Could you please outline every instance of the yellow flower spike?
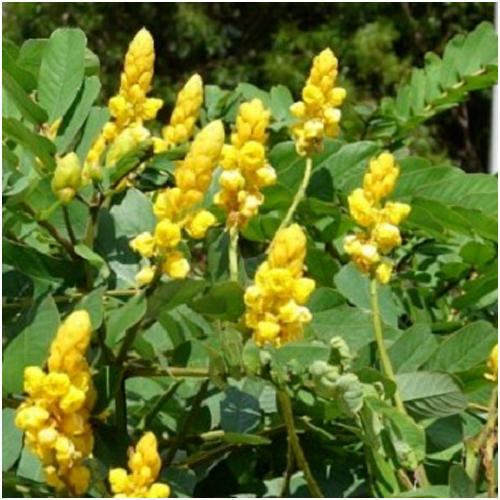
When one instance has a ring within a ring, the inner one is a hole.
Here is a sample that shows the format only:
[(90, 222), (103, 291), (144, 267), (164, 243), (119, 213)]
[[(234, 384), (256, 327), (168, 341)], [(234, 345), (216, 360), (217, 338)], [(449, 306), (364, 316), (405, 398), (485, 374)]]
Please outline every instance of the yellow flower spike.
[(52, 180), (51, 186), (54, 193), (59, 200), (65, 205), (69, 203), (73, 199), (81, 185), (82, 181), (81, 176), (81, 165), (78, 157), (75, 152), (70, 152), (63, 157), (56, 160), (56, 168)]
[(167, 149), (187, 140), (191, 137), (195, 124), (198, 118), (203, 101), (203, 83), (200, 75), (196, 74), (191, 77), (177, 96), (176, 104), (171, 116), (170, 123), (162, 129), (162, 133), (164, 141), (164, 148)]
[[(150, 257), (154, 255), (160, 259), (162, 272), (175, 279), (184, 279), (191, 268), (181, 251), (176, 250), (182, 239), (182, 228), (193, 238), (203, 238), (208, 228), (214, 225), (216, 221), (215, 217), (208, 211), (198, 209), (211, 182), (213, 172), (219, 160), (224, 141), (224, 130), (221, 120), (210, 122), (196, 135), (184, 160), (177, 162), (174, 174), (177, 186), (160, 191), (157, 195), (153, 206), (153, 210), (158, 220), (155, 230), (151, 249), (148, 245), (151, 241), (144, 236), (146, 243), (142, 242), (141, 235), (131, 242), (132, 248), (146, 257), (143, 247), (145, 247)], [(138, 279), (147, 278), (148, 274), (139, 274)]]
[(25, 431), (25, 444), (42, 462), (47, 484), (59, 490), (66, 489), (71, 496), (83, 496), (88, 488), (91, 473), (82, 461), (91, 454), (93, 447), (93, 436), (89, 421), (91, 411), (95, 398), (89, 366), (85, 358), (85, 353), (90, 342), (91, 326), (89, 315), (85, 310), (72, 312), (61, 325), (51, 346), (48, 364), (48, 373), (37, 367), (26, 367), (24, 374), (24, 387), (28, 398), (18, 407), (15, 424)]
[(392, 264), (387, 261), (381, 262), (381, 254), (387, 254), (403, 243), (398, 225), (409, 215), (411, 208), (408, 204), (396, 202), (389, 202), (383, 203), (383, 199), (394, 190), (399, 173), (399, 169), (392, 154), (385, 152), (369, 161), (369, 167), (363, 178), (363, 188), (357, 188), (348, 196), (349, 211), (355, 222), (365, 230), (361, 233), (348, 235), (344, 241), (344, 249), (361, 272), (375, 276), (382, 283), (388, 283), (392, 274)]
[(296, 143), (296, 149), (299, 155), (308, 156), (322, 150), (324, 137), (334, 137), (338, 135), (341, 113), (338, 108), (346, 97), (346, 92), (344, 88), (334, 86), (336, 79), (338, 62), (331, 49), (327, 48), (314, 58), (309, 77), (301, 93), (302, 100), (295, 103), (290, 107), (290, 111), (298, 120), (292, 127), (292, 135)]
[[(260, 188), (274, 184), (276, 180), (276, 173), (266, 159), (265, 143), (267, 142), (270, 113), (259, 99), (256, 98), (250, 101), (242, 103), (239, 109), (235, 129), (231, 136), (231, 145), (225, 145), (222, 151), (221, 165), (224, 170), (219, 180), (220, 190), (214, 197), (214, 203), (224, 209), (228, 213), (226, 223), (227, 227), (243, 228), (257, 212), (264, 199)], [(234, 232), (235, 239), (238, 232)]]
[[(113, 120), (104, 125), (102, 132), (94, 142), (86, 158), (83, 173), (85, 184), (92, 179), (98, 180), (103, 177), (100, 168), (100, 160), (107, 145), (118, 138), (120, 134), (132, 126), (132, 133), (127, 133), (125, 137), (119, 140), (116, 148), (111, 147), (106, 158), (106, 165), (111, 166), (115, 164), (117, 159), (134, 147), (141, 141), (145, 139), (145, 130), (141, 126), (143, 122), (153, 120), (164, 103), (161, 99), (146, 97), (151, 88), (151, 84), (153, 76), (155, 55), (154, 50), (154, 41), (149, 31), (143, 28), (135, 36), (131, 42), (127, 51), (118, 94), (109, 99), (108, 107)], [(142, 138), (137, 133), (141, 127)], [(135, 146), (130, 146), (133, 142)]]
[(303, 325), (311, 321), (311, 313), (305, 305), (315, 287), (314, 281), (303, 276), (304, 261), (306, 253), (306, 239), (302, 230), (296, 223), (289, 227), (278, 232), (271, 246), (267, 260), (260, 265), (255, 276), (255, 284), (246, 289), (244, 297), (246, 308), (245, 321), (247, 326), (253, 330), (254, 341), (259, 345), (271, 343), (278, 347), (285, 343), (299, 338), (303, 330)]
[(495, 382), (498, 380), (498, 343), (492, 350), (489, 358), (487, 362), (488, 374), (487, 372), (484, 377)]
[(146, 432), (141, 438), (134, 449), (129, 449), (129, 462), (128, 460), (129, 474), (124, 468), (119, 468), (111, 469), (108, 474), (108, 479), (115, 498), (168, 498), (170, 494), (170, 489), (167, 484), (155, 482), (161, 469), (161, 460), (157, 448), (157, 442), (154, 434), (150, 432)]

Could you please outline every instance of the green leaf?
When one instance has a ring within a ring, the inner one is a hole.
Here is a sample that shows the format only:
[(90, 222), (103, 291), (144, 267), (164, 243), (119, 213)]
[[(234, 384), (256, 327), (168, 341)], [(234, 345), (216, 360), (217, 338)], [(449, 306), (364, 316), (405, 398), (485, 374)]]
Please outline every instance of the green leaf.
[(146, 311), (146, 302), (144, 293), (139, 293), (116, 310), (110, 311), (106, 318), (106, 344), (112, 348), (124, 338), (127, 330), (139, 322), (143, 317)]
[(497, 36), (492, 23), (481, 23), (475, 30), (465, 36), (461, 34), (457, 35), (448, 42), (442, 60), (436, 55), (426, 55), (424, 68), (414, 70), (408, 83), (399, 87), (398, 93), (395, 99), (386, 98), (380, 114), (380, 119), (375, 121), (382, 129), (392, 123), (399, 126), (394, 138), (399, 139), (404, 137), (409, 131), (431, 117), (462, 102), (471, 91), (493, 86), (498, 80), (497, 52)]
[(188, 302), (195, 297), (205, 289), (206, 283), (204, 280), (195, 280), (185, 279), (166, 282), (159, 285), (148, 300), (148, 309), (147, 313), (148, 317), (156, 317), (162, 311), (170, 310), (177, 306)]
[[(374, 341), (373, 319), (371, 312), (365, 311), (358, 308), (345, 305), (341, 305), (323, 309), (314, 313), (309, 328), (317, 337), (328, 342), (333, 336), (338, 336), (344, 339), (347, 343), (352, 353), (358, 352), (361, 348)], [(387, 325), (384, 325), (384, 336), (386, 340), (394, 339), (400, 331)]]
[(105, 287), (99, 287), (83, 297), (75, 306), (75, 310), (83, 309), (87, 311), (89, 314), (93, 331), (95, 331), (101, 326), (103, 319), (104, 312), (103, 303), (103, 294), (105, 290)]
[(17, 60), (17, 64), (28, 71), (37, 78), (38, 76), (42, 57), (48, 41), (47, 39), (27, 39), (22, 45), (19, 52)]
[(80, 161), (84, 161), (93, 143), (99, 135), (104, 125), (109, 120), (109, 112), (106, 108), (92, 107), (84, 126), (82, 137), (76, 149), (76, 151)]
[(2, 434), (3, 438), (2, 455), (2, 470), (6, 471), (14, 465), (18, 458), (21, 452), (23, 441), (23, 431), (17, 427), (14, 422), (16, 414), (16, 410), (11, 408), (4, 408), (2, 411)]
[(82, 83), (84, 75), (84, 61), (86, 41), (85, 34), (79, 29), (62, 28), (54, 31), (50, 36), (41, 61), (38, 88), (38, 98), (41, 106), (47, 111), (49, 123), (53, 123), (57, 118), (63, 117), (75, 98)]
[(394, 498), (446, 498), (450, 497), (450, 489), (448, 485), (431, 485), (426, 487), (414, 489), (410, 491), (401, 492), (400, 494), (394, 495)]
[(254, 429), (258, 424), (260, 420), (259, 403), (257, 399), (249, 394), (242, 391), (234, 387), (230, 387), (225, 392), (225, 398), (221, 403), (221, 426), (224, 431), (232, 433), (247, 433)]
[(50, 345), (56, 333), (59, 323), (59, 314), (53, 298), (49, 296), (36, 300), (20, 321), (22, 325), (22, 331), (4, 348), (2, 372), (3, 376), (3, 390), (8, 393), (22, 393), (23, 377), (24, 368), (28, 366), (39, 366), (43, 365), (48, 355)]
[(104, 259), (100, 255), (96, 253), (87, 246), (81, 243), (76, 245), (75, 245), (74, 249), (76, 254), (80, 256), (87, 261), (100, 272), (103, 278), (105, 279), (110, 276), (110, 271)]
[(4, 238), (2, 244), (4, 264), (8, 264), (19, 270), (19, 272), (43, 282), (54, 284), (60, 284), (64, 281), (72, 282), (77, 278), (79, 273), (75, 273), (68, 261), (48, 256), (39, 252), (33, 248), (13, 242)]
[(3, 78), (2, 83), (3, 87), (7, 92), (24, 118), (34, 124), (41, 124), (47, 120), (47, 113), (31, 99), (24, 89), (19, 84), (7, 71), (2, 72)]
[(112, 207), (110, 211), (115, 221), (115, 225), (116, 237), (120, 238), (124, 236), (131, 239), (145, 231), (153, 231), (156, 223), (156, 219), (153, 213), (153, 206), (150, 198), (137, 189), (131, 188), (126, 190), (124, 196)]
[(476, 493), (473, 481), (471, 479), (467, 474), (464, 468), (460, 465), (455, 464), (450, 467), (449, 474), (450, 496), (457, 498), (472, 498), (476, 497)]
[(437, 348), (438, 343), (435, 337), (431, 332), (429, 326), (425, 324), (416, 324), (403, 332), (391, 346), (389, 350), (389, 355), (396, 373), (410, 372), (415, 371), (425, 363)]
[(53, 143), (46, 138), (36, 134), (18, 121), (12, 118), (2, 118), (2, 132), (4, 136), (18, 143), (30, 151), (41, 160), (45, 167), (52, 171), (55, 167), (55, 162), (52, 156), (55, 152), (55, 147)]
[[(371, 287), (370, 280), (366, 275), (361, 274), (354, 264), (350, 263), (342, 268), (335, 276), (334, 280), (338, 290), (345, 297), (353, 304), (365, 310), (372, 311), (370, 288)], [(398, 312), (393, 299), (391, 290), (388, 286), (378, 285), (379, 291), (379, 305), (382, 320), (387, 324), (397, 328)]]
[(465, 371), (482, 363), (488, 358), (492, 348), (498, 342), (496, 329), (489, 323), (485, 321), (477, 321), (462, 328), (451, 335), (443, 342), (439, 346), (433, 355), (426, 364), (426, 368), (446, 371), (452, 373)]
[(410, 412), (420, 417), (442, 417), (459, 413), (463, 411), (467, 405), (467, 399), (457, 384), (450, 375), (444, 373), (427, 371), (419, 371), (421, 372), (404, 373), (396, 375), (396, 381), (403, 401)]
[(45, 482), (45, 477), (42, 464), (38, 457), (31, 452), (27, 447), (24, 447), (21, 456), (18, 466), (17, 470), (17, 474), (21, 477), (29, 479), (36, 482), (43, 483)]
[(86, 77), (82, 87), (70, 111), (66, 116), (58, 130), (58, 134), (55, 141), (58, 153), (63, 153), (67, 151), (76, 135), (87, 119), (92, 108), (92, 105), (97, 97), (101, 88), (101, 84), (99, 80), (96, 76)]
[(192, 309), (212, 319), (218, 319), (236, 322), (243, 313), (245, 308), (243, 300), (244, 289), (237, 282), (224, 282), (213, 285), (206, 294), (191, 303)]
[(2, 69), (3, 75), (8, 74), (13, 78), (24, 91), (28, 93), (32, 91), (36, 86), (36, 81), (35, 77), (22, 66), (18, 65), (16, 61), (16, 55), (11, 52), (6, 46), (5, 39), (2, 48)]

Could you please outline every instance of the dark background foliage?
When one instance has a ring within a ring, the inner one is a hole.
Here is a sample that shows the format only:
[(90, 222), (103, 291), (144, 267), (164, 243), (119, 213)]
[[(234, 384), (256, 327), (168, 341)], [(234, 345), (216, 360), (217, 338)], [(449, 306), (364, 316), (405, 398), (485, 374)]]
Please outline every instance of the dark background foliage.
[[(408, 76), (411, 66), (423, 66), (425, 52), (434, 51), (441, 55), (446, 42), (455, 34), (468, 32), (483, 20), (493, 21), (494, 3), (423, 3), (416, 3), (250, 3), (126, 3), (11, 3), (3, 6), (4, 35), (17, 43), (29, 38), (48, 37), (55, 28), (62, 26), (79, 26), (89, 37), (89, 47), (97, 53), (101, 61), (105, 98), (115, 92), (125, 50), (133, 34), (144, 25), (154, 36), (157, 54), (155, 92), (172, 104), (176, 92), (191, 73), (198, 71), (207, 83), (233, 88), (239, 81), (247, 81), (264, 88), (281, 83), (286, 84), (297, 95), (303, 83), (313, 55), (326, 46), (332, 47), (340, 60), (341, 82), (349, 89), (349, 98), (345, 108), (346, 115), (354, 104), (365, 103), (370, 105), (386, 95), (391, 95)], [(410, 145), (413, 153), (430, 156), (440, 161), (448, 159), (470, 172), (487, 170), (490, 121), (490, 91), (476, 92), (467, 103), (415, 130)], [(164, 112), (166, 116), (170, 107), (166, 105)]]

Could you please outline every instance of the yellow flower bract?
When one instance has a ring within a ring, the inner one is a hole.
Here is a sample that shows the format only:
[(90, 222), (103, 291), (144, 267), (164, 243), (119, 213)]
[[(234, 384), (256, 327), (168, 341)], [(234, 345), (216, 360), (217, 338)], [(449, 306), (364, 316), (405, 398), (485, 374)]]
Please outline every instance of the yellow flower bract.
[[(212, 174), (218, 162), (224, 141), (224, 129), (221, 121), (217, 120), (210, 123), (197, 134), (184, 160), (177, 162), (174, 174), (176, 186), (159, 192), (154, 203), (153, 209), (158, 221), (153, 235), (147, 232), (139, 235), (130, 243), (131, 248), (146, 258), (156, 257), (161, 264), (161, 268), (164, 273), (175, 279), (181, 279), (186, 277), (190, 269), (189, 263), (178, 247), (182, 240), (183, 228), (190, 237), (197, 239), (204, 238), (208, 229), (216, 223), (215, 217), (209, 211), (199, 208), (212, 179)], [(141, 284), (145, 284), (144, 275), (140, 272), (136, 279)]]
[(396, 165), (392, 154), (385, 152), (370, 161), (369, 168), (363, 178), (363, 188), (358, 188), (353, 191), (348, 198), (349, 210), (352, 217), (359, 226), (363, 227), (365, 231), (345, 237), (344, 248), (353, 261), (362, 272), (374, 274), (381, 283), (386, 283), (391, 279), (393, 265), (387, 260), (382, 260), (382, 255), (388, 254), (396, 247), (402, 245), (402, 241), (398, 225), (409, 215), (411, 207), (407, 204), (396, 202), (387, 202), (383, 206), (380, 202), (394, 190), (399, 173), (399, 169)]
[(309, 156), (313, 153), (321, 151), (323, 147), (323, 137), (336, 137), (339, 132), (339, 122), (342, 114), (338, 108), (346, 97), (345, 88), (335, 87), (338, 63), (337, 59), (329, 47), (314, 58), (309, 77), (302, 91), (302, 99), (291, 106), (290, 111), (298, 120), (292, 128), (292, 134), (296, 142), (296, 148), (298, 153), (303, 156)]
[(245, 322), (247, 326), (253, 330), (254, 341), (259, 345), (270, 343), (278, 347), (287, 342), (295, 340), (301, 336), (303, 331), (303, 325), (311, 320), (311, 313), (305, 305), (315, 288), (314, 280), (303, 277), (304, 260), (306, 255), (306, 238), (300, 226), (294, 224), (289, 227), (278, 232), (270, 247), (268, 259), (259, 266), (255, 276), (255, 284), (247, 288), (244, 298), (246, 306)]
[(236, 225), (243, 228), (257, 212), (264, 199), (261, 188), (274, 184), (276, 180), (276, 174), (272, 166), (267, 162), (265, 150), (265, 146), (270, 118), (270, 113), (259, 99), (255, 99), (241, 104), (236, 122), (236, 128), (231, 137), (231, 145), (225, 145), (222, 151), (221, 164), (224, 170), (220, 177), (220, 191), (214, 196), (214, 204), (223, 207), (228, 214), (227, 221), (228, 226)]
[(15, 421), (16, 425), (25, 431), (25, 443), (42, 462), (47, 483), (58, 490), (67, 489), (72, 496), (81, 496), (87, 491), (90, 475), (88, 468), (83, 464), (83, 460), (91, 454), (93, 447), (93, 436), (89, 418), (96, 396), (89, 367), (85, 355), (90, 340), (91, 328), (90, 319), (87, 311), (79, 310), (69, 315), (59, 328), (56, 337), (51, 346), (47, 372), (36, 366), (26, 367), (24, 374), (24, 389), (28, 396), (18, 409)]
[(163, 483), (154, 482), (157, 478), (161, 468), (161, 460), (157, 448), (157, 442), (154, 434), (150, 432), (146, 432), (141, 438), (134, 449), (130, 448), (128, 452), (129, 458), (128, 463), (129, 473), (123, 468), (110, 469), (108, 477), (111, 488), (115, 498), (168, 498), (170, 494), (170, 489), (168, 485)]

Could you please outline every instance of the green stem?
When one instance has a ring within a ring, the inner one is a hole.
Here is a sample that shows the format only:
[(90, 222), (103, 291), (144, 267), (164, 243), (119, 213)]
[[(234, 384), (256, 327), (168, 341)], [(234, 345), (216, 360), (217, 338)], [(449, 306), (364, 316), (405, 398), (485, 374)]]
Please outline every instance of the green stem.
[(74, 247), (77, 243), (77, 242), (73, 228), (71, 222), (68, 207), (64, 204), (62, 208), (63, 212), (65, 225), (71, 242)]
[(176, 378), (181, 377), (186, 378), (190, 377), (195, 378), (208, 378), (210, 375), (208, 369), (200, 368), (169, 367), (163, 369), (151, 367), (138, 367), (130, 366), (125, 373), (126, 378), (135, 377), (169, 377)]
[[(400, 395), (391, 361), (385, 346), (381, 321), (378, 296), (378, 288), (376, 278), (372, 278), (371, 283), (371, 298), (373, 317), (373, 323), (377, 348), (383, 374), (395, 384), (395, 392), (393, 397), (396, 408), (403, 414), (407, 416), (407, 413)], [(429, 484), (423, 464), (419, 464), (414, 472), (420, 485), (425, 487)]]
[[(382, 370), (382, 371), (385, 376), (396, 384), (394, 372), (393, 368), (384, 343), (379, 306), (377, 281), (375, 277), (371, 281), (371, 300), (373, 316), (373, 323), (377, 347)], [(394, 396), (394, 404), (401, 413), (406, 414), (406, 410), (404, 406), (397, 387), (397, 384)]]
[(116, 394), (115, 399), (115, 419), (116, 425), (119, 430), (123, 436), (127, 436), (127, 411), (126, 398), (125, 377), (122, 375), (119, 388)]
[(303, 177), (300, 185), (289, 208), (285, 217), (279, 227), (278, 231), (288, 226), (292, 220), (293, 216), (298, 205), (303, 198), (305, 194), (311, 176), (313, 163), (311, 158), (307, 156), (306, 161), (306, 165)]
[[(493, 463), (493, 448), (495, 444), (494, 440), (489, 439), (492, 436), (496, 436), (496, 431), (498, 415), (498, 410), (497, 406), (498, 398), (498, 388), (495, 384), (489, 403), (487, 420), (482, 430), (479, 434), (474, 444), (474, 457), (471, 464), (466, 469), (473, 471), (475, 481), (478, 482), (480, 478), (481, 463), (484, 463), (488, 486), (488, 496), (491, 496), (493, 489), (493, 497), (495, 497), (494, 492), (494, 475), (492, 471)], [(483, 461), (479, 458), (484, 457)]]
[(238, 242), (239, 234), (238, 225), (234, 224), (236, 225), (231, 226), (229, 230), (230, 241), (229, 250), (229, 262), (230, 280), (233, 281), (238, 282)]
[(293, 452), (298, 466), (303, 472), (309, 490), (312, 496), (316, 498), (325, 498), (312, 474), (308, 463), (306, 459), (301, 446), (295, 429), (292, 405), (288, 393), (283, 389), (277, 391), (278, 400), (280, 404), (282, 416), (287, 430), (288, 441)]
[(171, 463), (178, 449), (187, 433), (188, 430), (195, 418), (196, 418), (202, 403), (206, 396), (210, 380), (208, 379), (202, 382), (200, 389), (196, 395), (190, 410), (186, 417), (178, 429), (176, 435), (173, 439), (171, 445), (163, 462), (164, 466), (168, 467)]

